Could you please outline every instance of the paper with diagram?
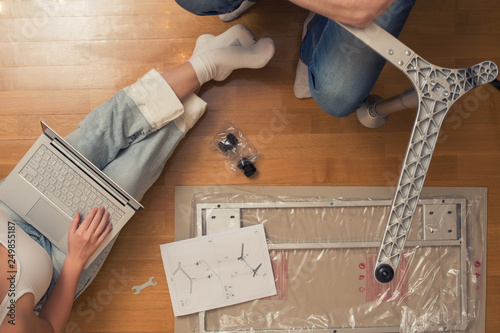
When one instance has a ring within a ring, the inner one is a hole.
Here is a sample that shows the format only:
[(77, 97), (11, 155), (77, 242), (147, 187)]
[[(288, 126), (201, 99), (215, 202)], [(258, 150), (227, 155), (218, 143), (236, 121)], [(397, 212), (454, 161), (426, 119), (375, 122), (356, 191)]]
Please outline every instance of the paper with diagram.
[(179, 316), (240, 303), (277, 294), (263, 225), (257, 225), (162, 245), (160, 247), (175, 317)]

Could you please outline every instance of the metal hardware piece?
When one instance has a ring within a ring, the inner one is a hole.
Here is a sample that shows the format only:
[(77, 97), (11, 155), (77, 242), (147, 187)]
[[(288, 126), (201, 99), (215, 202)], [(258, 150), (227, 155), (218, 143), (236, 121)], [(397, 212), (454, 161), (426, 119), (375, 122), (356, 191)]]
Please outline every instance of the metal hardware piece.
[[(405, 45), (373, 22), (366, 28), (357, 28), (342, 24), (341, 25), (398, 68), (410, 79), (418, 96), (418, 110), (403, 164), (394, 198), (374, 270), (374, 275), (380, 265), (388, 265), (394, 270), (399, 264), (407, 238), (416, 207), (444, 119), (451, 106), (464, 94), (476, 87), (494, 81), (498, 74), (498, 66), (489, 60), (467, 68), (459, 69), (451, 69), (437, 66), (427, 61), (411, 50)], [(386, 49), (395, 50), (393, 55), (387, 56)], [(389, 282), (393, 279), (385, 279), (381, 281), (377, 279), (381, 283)]]
[(227, 209), (229, 208), (222, 209), (214, 208), (206, 210), (206, 217), (205, 226), (206, 234), (212, 234), (217, 232), (236, 229), (240, 229), (240, 209)]
[(133, 293), (136, 295), (140, 293), (141, 291), (147, 287), (152, 286), (156, 286), (157, 284), (157, 282), (152, 282), (155, 277), (153, 276), (151, 276), (149, 280), (143, 284), (139, 286), (135, 286), (131, 288), (137, 292)]
[(457, 226), (457, 216), (456, 205), (451, 204), (449, 205), (443, 203), (442, 205), (427, 205), (423, 207), (423, 218), (424, 238), (425, 240), (448, 239), (459, 239), (460, 235), (459, 234), (460, 230)]
[[(466, 200), (462, 198), (436, 198), (434, 199), (418, 199), (417, 202), (422, 212), (422, 228), (435, 228), (440, 230), (429, 237), (425, 234), (416, 239), (409, 240), (406, 245), (411, 248), (434, 247), (454, 248), (459, 250), (459, 277), (457, 287), (458, 294), (456, 299), (461, 310), (456, 322), (452, 324), (448, 323), (426, 328), (432, 331), (458, 330), (463, 331), (467, 328), (468, 322), (467, 317), (468, 299), (467, 268), (466, 217), (467, 213)], [(243, 211), (245, 211), (245, 216), (250, 215), (252, 210), (267, 209), (265, 210), (282, 209), (293, 211), (304, 208), (319, 209), (343, 209), (347, 207), (381, 207), (390, 207), (392, 200), (356, 200), (340, 201), (335, 200), (331, 201), (290, 201), (278, 202), (200, 203), (196, 204), (196, 237), (205, 235), (208, 228), (205, 224), (210, 222), (214, 216), (234, 214), (243, 218)], [(380, 241), (369, 241), (309, 242), (290, 242), (278, 243), (268, 242), (268, 249), (288, 251), (324, 249), (341, 249), (378, 248)], [(376, 327), (356, 327), (348, 328), (350, 332), (367, 333), (400, 332), (400, 325), (396, 326)], [(200, 333), (216, 332), (225, 333), (236, 332), (232, 330), (206, 330), (206, 312), (200, 312), (198, 318)], [(330, 327), (328, 328), (298, 328), (293, 330), (298, 332), (319, 333), (330, 333), (336, 330), (343, 331), (342, 327)], [(237, 332), (285, 333), (291, 331), (288, 329), (260, 329), (239, 327)], [(382, 278), (392, 278), (393, 274), (387, 268), (392, 269), (392, 266), (386, 265), (378, 269)], [(443, 221), (439, 221), (439, 216), (446, 215)], [(453, 228), (453, 232), (449, 233), (447, 228)]]

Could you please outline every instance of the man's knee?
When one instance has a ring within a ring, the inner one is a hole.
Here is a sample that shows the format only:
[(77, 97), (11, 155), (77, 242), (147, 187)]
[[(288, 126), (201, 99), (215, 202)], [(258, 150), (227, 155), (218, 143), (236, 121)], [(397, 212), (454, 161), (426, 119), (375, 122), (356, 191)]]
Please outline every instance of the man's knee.
[(366, 96), (360, 92), (354, 87), (340, 85), (333, 85), (317, 86), (311, 90), (313, 98), (320, 107), (327, 113), (336, 117), (345, 117), (350, 115), (356, 111), (364, 102)]
[(324, 111), (330, 115), (338, 118), (345, 117), (349, 116), (357, 110), (353, 105), (343, 105), (334, 101), (331, 103), (322, 103), (322, 101), (315, 100), (322, 109)]
[(203, 0), (175, 0), (179, 6), (192, 13), (196, 15), (205, 16), (214, 15), (218, 15), (230, 12), (234, 10), (233, 5), (237, 3), (237, 0), (233, 1)]
[(178, 5), (184, 9), (196, 15), (206, 15), (205, 12), (205, 4), (204, 6), (205, 1), (195, 0), (175, 0)]

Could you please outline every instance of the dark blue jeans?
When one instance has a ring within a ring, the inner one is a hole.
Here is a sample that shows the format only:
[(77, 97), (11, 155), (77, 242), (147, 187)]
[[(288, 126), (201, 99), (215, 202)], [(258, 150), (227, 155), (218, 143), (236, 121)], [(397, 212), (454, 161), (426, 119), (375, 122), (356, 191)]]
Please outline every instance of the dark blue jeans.
[[(309, 74), (309, 83), (312, 96), (322, 109), (333, 116), (341, 117), (349, 115), (357, 110), (364, 102), (373, 88), (385, 64), (385, 59), (378, 54), (332, 20), (316, 14), (308, 25), (307, 32), (302, 42), (300, 53), (301, 60), (308, 66)], [(377, 18), (376, 23), (394, 36), (398, 37), (416, 0), (398, 0), (383, 14)], [(232, 12), (240, 6), (243, 0), (175, 0), (180, 6), (197, 15), (216, 15)]]
[[(218, 15), (232, 12), (240, 7), (241, 3), (246, 0), (175, 0), (181, 7), (194, 14), (202, 16), (214, 15)], [(259, 0), (248, 0), (253, 2), (257, 2)]]

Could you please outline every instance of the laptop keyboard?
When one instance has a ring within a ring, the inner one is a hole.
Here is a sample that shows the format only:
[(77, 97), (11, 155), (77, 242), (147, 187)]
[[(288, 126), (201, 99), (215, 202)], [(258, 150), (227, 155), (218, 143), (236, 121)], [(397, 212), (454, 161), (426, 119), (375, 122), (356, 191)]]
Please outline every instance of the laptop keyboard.
[(71, 168), (62, 160), (48, 149), (46, 146), (42, 145), (23, 168), (20, 172), (20, 176), (46, 196), (51, 201), (72, 218), (77, 210), (82, 218), (86, 217), (94, 207), (98, 207), (102, 206), (109, 213), (111, 222), (114, 226), (123, 216), (124, 212), (102, 195), (98, 190)]

